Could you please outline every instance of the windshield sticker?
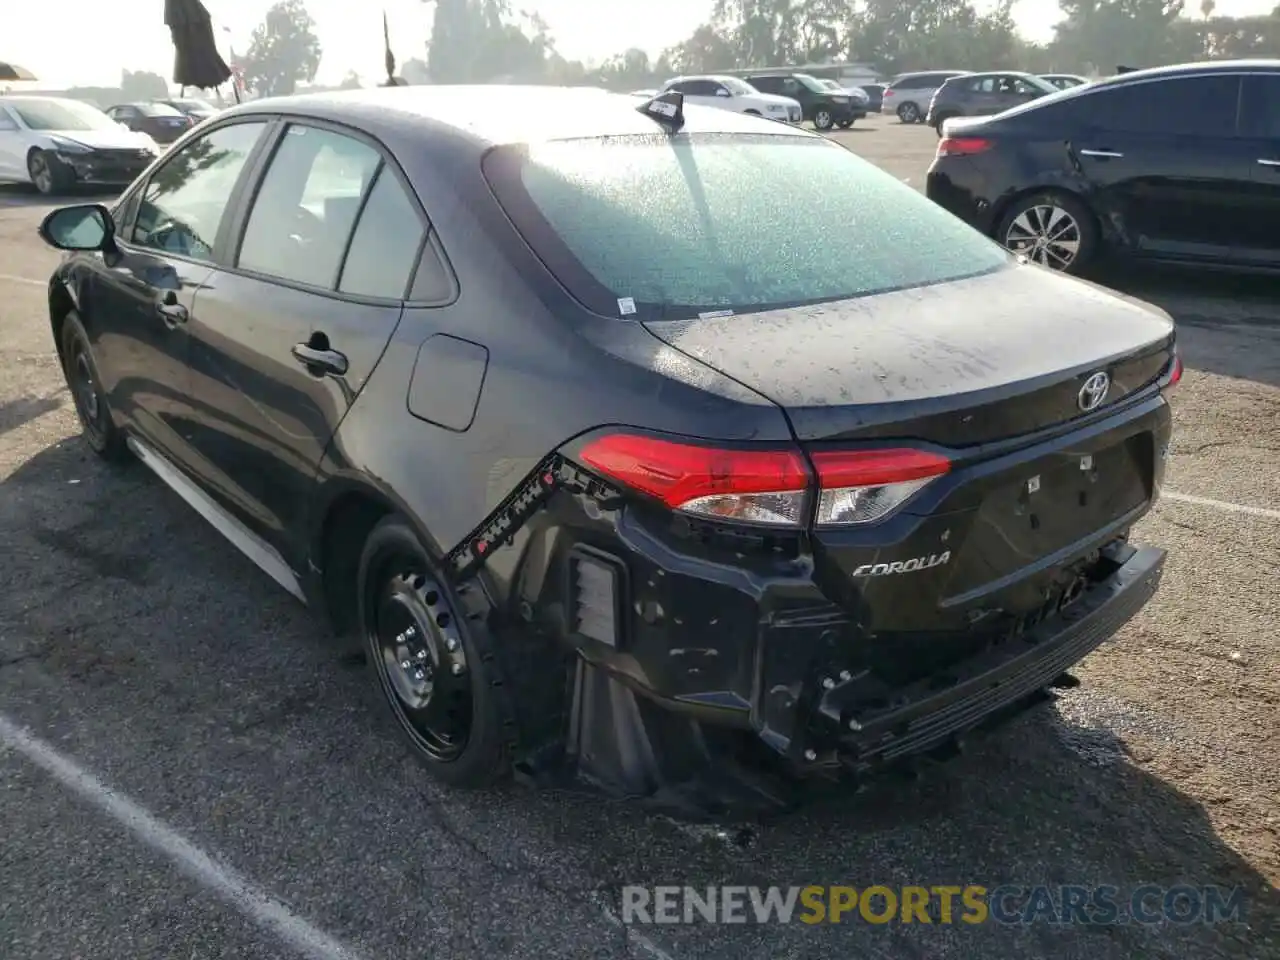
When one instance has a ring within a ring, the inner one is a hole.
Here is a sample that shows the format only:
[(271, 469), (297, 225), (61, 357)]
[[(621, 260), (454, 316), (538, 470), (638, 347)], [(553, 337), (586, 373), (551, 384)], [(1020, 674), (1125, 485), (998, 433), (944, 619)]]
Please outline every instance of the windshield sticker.
[(732, 316), (734, 311), (727, 309), (714, 311), (704, 312), (698, 314), (698, 319), (704, 320)]
[(621, 316), (626, 316), (636, 314), (636, 305), (634, 299), (630, 297), (626, 297), (617, 299), (618, 308)]

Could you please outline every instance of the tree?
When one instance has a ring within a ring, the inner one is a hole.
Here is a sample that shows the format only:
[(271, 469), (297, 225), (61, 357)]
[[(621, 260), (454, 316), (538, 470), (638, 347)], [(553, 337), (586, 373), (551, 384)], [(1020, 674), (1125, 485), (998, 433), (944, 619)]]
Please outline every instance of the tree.
[(254, 31), (249, 49), (242, 59), (245, 85), (264, 97), (292, 94), (300, 81), (312, 82), (320, 64), (322, 52), (321, 44), (315, 33), (315, 23), (307, 11), (303, 0), (282, 0), (269, 9), (263, 21)]
[(364, 88), (360, 75), (353, 71), (348, 71), (340, 84), (338, 89), (343, 90), (355, 90)]
[(162, 100), (169, 96), (168, 83), (161, 75), (147, 71), (135, 71), (123, 70), (120, 85), (122, 99), (132, 101)]
[(1142, 67), (1163, 65), (1195, 57), (1197, 51), (1186, 49), (1185, 36), (1175, 28), (1184, 8), (1184, 0), (1059, 0), (1065, 19), (1055, 27), (1055, 39), (1052, 46), (1057, 57), (1109, 74), (1120, 64)]

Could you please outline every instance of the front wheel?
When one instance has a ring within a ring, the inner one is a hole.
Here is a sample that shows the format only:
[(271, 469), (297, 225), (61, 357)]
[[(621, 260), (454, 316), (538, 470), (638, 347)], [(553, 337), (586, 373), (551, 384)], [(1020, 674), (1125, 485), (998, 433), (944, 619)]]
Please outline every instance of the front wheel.
[(86, 330), (77, 314), (72, 312), (63, 319), (61, 330), (61, 352), (64, 374), (82, 430), (85, 441), (95, 454), (110, 462), (122, 462), (130, 457), (124, 434), (115, 426), (99, 377), (97, 366)]
[(820, 109), (814, 114), (813, 123), (816, 130), (823, 131), (830, 130), (834, 124), (834, 120), (832, 114), (827, 109)]
[(1078, 274), (1096, 254), (1099, 243), (1099, 231), (1092, 213), (1078, 200), (1063, 193), (1044, 193), (1016, 200), (1001, 219), (996, 238), (1010, 251), (1031, 261), (1067, 274)]
[(66, 171), (61, 162), (54, 156), (43, 150), (32, 150), (28, 157), (27, 164), (29, 179), (39, 193), (44, 196), (50, 196), (64, 192), (69, 185)]
[(359, 564), (360, 622), (374, 685), (415, 757), (440, 781), (456, 787), (484, 787), (503, 779), (510, 773), (515, 721), (506, 687), (496, 675), (493, 654), (480, 643), (449, 585), (407, 521), (393, 515), (378, 523), (367, 540)]

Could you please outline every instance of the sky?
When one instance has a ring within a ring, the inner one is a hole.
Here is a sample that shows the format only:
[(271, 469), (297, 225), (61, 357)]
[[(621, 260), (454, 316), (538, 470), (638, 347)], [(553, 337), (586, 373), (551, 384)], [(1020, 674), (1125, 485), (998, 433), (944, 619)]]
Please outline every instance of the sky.
[[(125, 0), (139, 12), (121, 15), (122, 4), (97, 0), (41, 0), (39, 16), (0, 16), (0, 61), (12, 61), (34, 72), (45, 88), (75, 85), (115, 85), (122, 69), (149, 70), (169, 76), (173, 65), (172, 46), (163, 19), (163, 0)], [(628, 47), (638, 47), (654, 54), (684, 39), (709, 16), (712, 0), (516, 0), (513, 7), (538, 11), (549, 25), (559, 50), (566, 58), (599, 61)], [(418, 0), (385, 0), (381, 4), (334, 0), (306, 0), (324, 50), (317, 82), (336, 84), (352, 69), (372, 84), (384, 76), (381, 13), (385, 6), (398, 62), (424, 56), (433, 7)], [(203, 0), (215, 24), (225, 57), (229, 44), (242, 52), (272, 0)], [(1014, 10), (1021, 31), (1030, 39), (1048, 40), (1060, 15), (1056, 0), (1017, 0)], [(1265, 13), (1274, 6), (1274, 0), (1218, 0), (1218, 15), (1241, 16)], [(7, 6), (17, 6), (17, 0), (0, 0)]]

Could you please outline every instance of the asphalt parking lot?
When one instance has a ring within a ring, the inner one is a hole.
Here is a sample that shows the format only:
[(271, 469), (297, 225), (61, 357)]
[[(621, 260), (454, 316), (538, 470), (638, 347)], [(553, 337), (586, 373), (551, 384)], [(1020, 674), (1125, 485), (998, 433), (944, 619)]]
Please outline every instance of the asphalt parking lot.
[[(83, 449), (48, 331), (44, 283), (56, 259), (33, 235), (48, 206), (20, 190), (0, 188), (0, 676), (0, 958), (193, 958), (648, 958), (652, 960), (784, 960), (788, 958), (1249, 958), (1280, 957), (1280, 588), (1280, 282), (1153, 272), (1104, 278), (1128, 294), (1157, 302), (1178, 319), (1188, 371), (1175, 401), (1177, 429), (1166, 496), (1134, 535), (1172, 553), (1160, 595), (1139, 619), (1076, 671), (1084, 683), (915, 781), (890, 780), (741, 833), (678, 825), (619, 802), (518, 788), (470, 795), (436, 788), (402, 751), (366, 695), (364, 670), (341, 659), (313, 619), (142, 468), (110, 471)], [(1245, 892), (1245, 922), (1214, 925), (894, 924), (691, 924), (624, 927), (618, 921), (623, 885), (1002, 885), (1233, 886)], [(920, 186), (937, 140), (932, 130), (872, 119), (836, 138), (912, 186)]]

